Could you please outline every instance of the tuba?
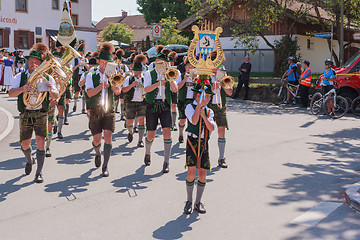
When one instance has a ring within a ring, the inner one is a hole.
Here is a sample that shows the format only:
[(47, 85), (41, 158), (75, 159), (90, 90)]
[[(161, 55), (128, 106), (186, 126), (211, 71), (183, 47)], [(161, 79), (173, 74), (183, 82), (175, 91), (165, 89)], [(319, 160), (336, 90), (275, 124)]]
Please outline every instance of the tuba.
[(164, 75), (166, 80), (170, 82), (176, 81), (179, 78), (180, 74), (176, 67), (170, 67), (165, 73)]
[(112, 87), (120, 87), (124, 84), (125, 80), (125, 77), (123, 76), (119, 73), (116, 73), (114, 74), (110, 77), (109, 82), (110, 83)]
[(32, 110), (38, 108), (43, 102), (47, 94), (47, 92), (38, 92), (37, 88), (37, 84), (41, 82), (46, 82), (48, 81), (44, 75), (47, 71), (51, 69), (55, 72), (55, 68), (56, 70), (58, 75), (62, 75), (65, 74), (61, 72), (61, 66), (60, 64), (51, 53), (48, 53), (45, 60), (42, 63), (39, 67), (35, 69), (33, 73), (30, 76), (27, 82), (28, 85), (32, 87), (32, 91), (28, 93), (24, 93), (23, 95), (23, 99), (24, 103), (28, 108)]
[(225, 76), (220, 80), (222, 85), (222, 88), (227, 89), (232, 89), (234, 85), (234, 81), (233, 77), (229, 76), (225, 75), (227, 76)]
[(61, 59), (60, 65), (61, 70), (65, 73), (66, 77), (59, 77), (56, 71), (51, 71), (50, 75), (54, 78), (56, 82), (59, 87), (59, 96), (61, 96), (66, 90), (67, 84), (72, 77), (73, 73), (71, 69), (67, 66), (71, 61), (77, 57), (81, 58), (81, 55), (73, 48), (69, 45), (67, 45), (64, 53)]

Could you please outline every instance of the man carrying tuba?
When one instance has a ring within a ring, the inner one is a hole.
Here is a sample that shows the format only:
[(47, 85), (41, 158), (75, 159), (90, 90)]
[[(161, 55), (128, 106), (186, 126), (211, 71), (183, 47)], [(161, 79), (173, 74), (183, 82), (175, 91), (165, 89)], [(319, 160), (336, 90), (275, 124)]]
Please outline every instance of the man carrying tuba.
[[(108, 63), (113, 61), (110, 54), (114, 52), (114, 46), (110, 43), (106, 42), (101, 44), (100, 53), (98, 58), (99, 62), (99, 66), (97, 70), (86, 75), (85, 90), (89, 98), (87, 103), (90, 109), (90, 114), (89, 127), (93, 136), (93, 140), (92, 144), (96, 153), (95, 160), (95, 165), (98, 169), (101, 165), (101, 139), (104, 134), (104, 159), (102, 167), (102, 177), (109, 177), (108, 164), (112, 149), (112, 135), (115, 129), (115, 110), (114, 112), (115, 104), (114, 95), (120, 94), (120, 87), (112, 86), (109, 83), (109, 77), (105, 74), (105, 70)], [(105, 102), (104, 106), (103, 104), (103, 99)]]
[(139, 126), (138, 125), (139, 138), (137, 146), (140, 147), (144, 147), (143, 139), (145, 131), (146, 103), (144, 97), (145, 92), (144, 87), (144, 78), (142, 74), (143, 68), (142, 62), (146, 61), (146, 56), (142, 54), (138, 54), (134, 59), (134, 64), (132, 68), (133, 74), (126, 78), (123, 86), (122, 91), (125, 95), (126, 109), (126, 121), (128, 132), (128, 141), (132, 142), (133, 138), (134, 128), (133, 123), (136, 116), (138, 118)]
[[(214, 118), (216, 122), (218, 129), (218, 142), (219, 154), (218, 165), (223, 168), (227, 168), (226, 160), (224, 154), (225, 156), (225, 148), (226, 142), (225, 133), (225, 129), (228, 129), (228, 123), (226, 113), (226, 96), (232, 96), (233, 92), (233, 88), (224, 88), (222, 84), (221, 79), (217, 79), (215, 74), (215, 76), (211, 76), (211, 81), (213, 90), (215, 94), (212, 99), (213, 100), (209, 103), (209, 107), (213, 110), (215, 115)], [(210, 53), (211, 60), (215, 60), (217, 55), (217, 50), (215, 50)], [(217, 74), (218, 70), (224, 66), (221, 65), (217, 68), (213, 69), (212, 73)]]
[(47, 123), (49, 104), (49, 98), (58, 99), (59, 95), (56, 85), (55, 80), (45, 72), (41, 73), (48, 81), (46, 86), (49, 90), (49, 94), (46, 94), (45, 100), (36, 108), (31, 110), (30, 108), (26, 107), (23, 97), (24, 94), (35, 91), (34, 87), (29, 85), (28, 82), (30, 76), (42, 63), (49, 49), (43, 43), (38, 43), (33, 46), (29, 55), (30, 56), (26, 56), (29, 69), (25, 72), (20, 73), (15, 76), (12, 82), (9, 93), (9, 97), (18, 97), (17, 103), (20, 114), (20, 136), (21, 148), (27, 160), (25, 171), (26, 175), (30, 175), (34, 161), (31, 156), (31, 142), (32, 132), (35, 131), (37, 149), (36, 153), (37, 163), (37, 168), (35, 176), (35, 183), (43, 183), (42, 172), (45, 156), (45, 139), (47, 136)]

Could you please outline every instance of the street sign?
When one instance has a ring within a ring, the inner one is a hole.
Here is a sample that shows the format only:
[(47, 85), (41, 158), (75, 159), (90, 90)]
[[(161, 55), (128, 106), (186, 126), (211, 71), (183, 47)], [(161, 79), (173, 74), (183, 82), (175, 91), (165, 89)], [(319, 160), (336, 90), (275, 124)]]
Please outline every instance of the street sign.
[(360, 40), (360, 33), (354, 33), (353, 36), (354, 40)]
[(160, 39), (162, 36), (162, 26), (159, 24), (152, 24), (152, 35), (154, 39)]
[(332, 35), (332, 33), (330, 32), (326, 33), (319, 33), (315, 34), (315, 38), (330, 38)]

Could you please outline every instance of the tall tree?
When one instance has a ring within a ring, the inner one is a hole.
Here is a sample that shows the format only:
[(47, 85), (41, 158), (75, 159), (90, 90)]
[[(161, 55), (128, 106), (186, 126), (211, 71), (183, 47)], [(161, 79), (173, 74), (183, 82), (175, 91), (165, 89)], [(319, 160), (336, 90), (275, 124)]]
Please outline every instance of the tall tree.
[(177, 0), (137, 0), (138, 7), (138, 11), (144, 14), (145, 20), (148, 24), (155, 23), (159, 23), (161, 19), (169, 17), (177, 17), (181, 21), (187, 18), (190, 14), (190, 6), (185, 3), (185, 1)]
[(176, 27), (179, 23), (179, 19), (178, 21), (176, 17), (170, 17), (159, 20), (161, 25), (162, 25), (162, 37), (163, 38), (159, 39), (159, 43), (164, 45), (175, 44), (183, 44), (187, 45), (190, 41), (189, 38), (185, 37), (181, 35), (180, 34), (181, 31), (176, 29)]
[(116, 23), (109, 23), (109, 27), (108, 25), (103, 31), (103, 37), (104, 41), (111, 41), (113, 40), (123, 42), (121, 43), (131, 44), (134, 37), (135, 36), (133, 32), (126, 24)]

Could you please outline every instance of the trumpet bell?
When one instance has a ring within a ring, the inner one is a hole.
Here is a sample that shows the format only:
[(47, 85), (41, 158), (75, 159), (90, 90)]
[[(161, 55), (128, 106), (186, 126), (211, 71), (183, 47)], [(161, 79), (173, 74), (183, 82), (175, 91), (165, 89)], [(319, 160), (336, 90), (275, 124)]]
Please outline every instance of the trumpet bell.
[(176, 67), (171, 67), (173, 68), (170, 68), (166, 71), (165, 76), (166, 80), (172, 82), (172, 81), (176, 81), (179, 78), (180, 74)]
[(120, 74), (115, 74), (111, 76), (110, 81), (109, 81), (112, 86), (115, 87), (120, 87), (124, 84), (125, 80), (125, 77)]
[(232, 89), (234, 85), (235, 81), (234, 81), (233, 77), (229, 76), (226, 76), (221, 79), (222, 87), (225, 89)]

